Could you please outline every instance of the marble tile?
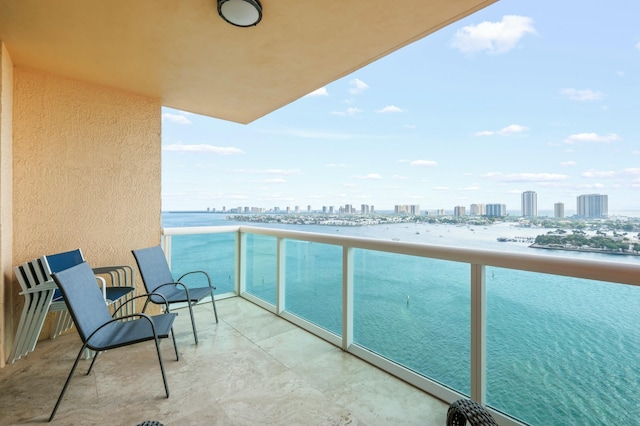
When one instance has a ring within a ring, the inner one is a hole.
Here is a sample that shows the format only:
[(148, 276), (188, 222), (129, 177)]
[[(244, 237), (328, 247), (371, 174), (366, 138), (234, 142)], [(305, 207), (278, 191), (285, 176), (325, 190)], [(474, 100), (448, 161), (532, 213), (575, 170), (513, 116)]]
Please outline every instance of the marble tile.
[[(447, 405), (280, 318), (240, 297), (217, 301), (220, 322), (216, 325), (210, 303), (195, 307), (195, 314), (200, 343), (194, 344), (188, 310), (179, 309), (179, 319), (174, 324), (180, 360), (176, 362), (172, 341), (164, 340), (160, 345), (171, 396), (166, 399), (154, 343), (150, 342), (112, 350), (101, 354), (91, 374), (86, 376), (89, 360), (81, 360), (52, 425), (135, 425), (145, 420), (157, 420), (166, 425), (316, 425), (320, 426), (429, 425), (444, 425)], [(34, 352), (0, 370), (0, 425), (43, 423), (47, 421), (81, 344), (75, 331), (56, 339), (40, 341)]]

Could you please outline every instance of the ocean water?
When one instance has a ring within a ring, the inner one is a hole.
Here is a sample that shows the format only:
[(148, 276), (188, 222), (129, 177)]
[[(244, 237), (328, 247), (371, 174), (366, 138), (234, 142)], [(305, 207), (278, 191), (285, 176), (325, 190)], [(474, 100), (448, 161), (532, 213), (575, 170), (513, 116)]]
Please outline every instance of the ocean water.
[[(533, 425), (586, 425), (639, 424), (640, 410), (638, 402), (640, 369), (640, 288), (497, 268), (487, 268), (487, 397), (490, 405)], [(465, 264), (362, 250), (354, 250), (354, 339), (356, 343), (459, 391), (469, 394), (470, 321), (469, 266)], [(341, 334), (342, 248), (324, 244), (286, 241), (286, 309), (337, 334)], [(532, 249), (525, 243), (500, 243), (496, 237), (532, 237), (548, 230), (519, 228), (504, 224), (481, 227), (415, 224), (382, 225), (365, 227), (334, 227), (307, 225), (255, 224), (260, 226), (326, 233), (470, 247), (554, 256), (568, 256), (640, 264), (640, 258), (589, 253), (563, 252)], [(177, 271), (203, 268), (211, 272), (220, 293), (233, 290), (234, 240), (231, 235), (173, 237), (173, 266)], [(269, 237), (248, 236), (247, 289), (268, 302), (275, 303), (275, 240)], [(229, 225), (224, 215), (200, 213), (164, 213), (164, 227)]]

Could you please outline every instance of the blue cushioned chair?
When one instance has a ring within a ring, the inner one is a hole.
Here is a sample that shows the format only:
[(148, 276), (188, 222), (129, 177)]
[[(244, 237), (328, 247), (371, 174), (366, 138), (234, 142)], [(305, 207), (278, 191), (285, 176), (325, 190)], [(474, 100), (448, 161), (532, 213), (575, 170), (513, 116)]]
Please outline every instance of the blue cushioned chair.
[[(157, 303), (164, 303), (165, 299), (169, 304), (176, 303), (187, 303), (191, 319), (195, 342), (197, 344), (198, 340), (192, 305), (196, 304), (206, 297), (211, 295), (216, 324), (218, 319), (214, 295), (215, 288), (212, 284), (209, 275), (204, 271), (193, 271), (183, 274), (178, 280), (174, 280), (164, 253), (160, 246), (145, 248), (132, 251), (140, 271), (143, 282), (148, 293), (161, 294), (163, 298), (156, 296), (150, 297), (145, 303), (145, 309), (148, 302)], [(180, 281), (186, 276), (191, 274), (202, 274), (206, 277), (208, 285), (205, 287), (189, 287)]]
[[(177, 361), (179, 357), (172, 326), (173, 322), (177, 314), (168, 313), (152, 316), (141, 313), (136, 313), (113, 318), (106, 304), (101, 291), (95, 284), (95, 274), (87, 263), (83, 263), (53, 274), (52, 277), (60, 290), (66, 304), (75, 324), (83, 344), (78, 354), (49, 419), (50, 422), (54, 417), (84, 350), (88, 348), (96, 352), (86, 375), (90, 373), (101, 351), (108, 350), (147, 341), (154, 340), (162, 374), (166, 394), (169, 398), (169, 391), (159, 346), (159, 339), (167, 338), (171, 332)], [(140, 295), (135, 298), (144, 297), (148, 299), (150, 295)], [(119, 312), (115, 311), (114, 316)]]

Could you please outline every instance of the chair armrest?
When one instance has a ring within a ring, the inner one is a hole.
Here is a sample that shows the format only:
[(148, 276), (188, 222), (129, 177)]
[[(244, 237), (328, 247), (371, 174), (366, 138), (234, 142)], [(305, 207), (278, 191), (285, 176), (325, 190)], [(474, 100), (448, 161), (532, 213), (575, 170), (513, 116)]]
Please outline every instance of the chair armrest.
[[(154, 291), (159, 289), (159, 288), (172, 285), (175, 286), (181, 286), (184, 288), (186, 295), (187, 299), (190, 299), (189, 293), (189, 289), (184, 283), (178, 281), (162, 284), (156, 287)], [(155, 293), (151, 292), (152, 296)], [(166, 299), (165, 297), (165, 301), (166, 303)]]
[(204, 274), (207, 280), (208, 284), (208, 286), (214, 289), (215, 291), (216, 287), (212, 285), (210, 277), (208, 273), (204, 271), (200, 270), (196, 270), (198, 271), (191, 271), (184, 274), (178, 279), (178, 282), (181, 282), (183, 278), (191, 274), (194, 274), (199, 273)]
[(128, 265), (111, 265), (109, 266), (98, 267), (92, 268), (94, 274), (99, 275), (109, 275), (111, 281), (111, 285), (121, 287), (121, 286), (134, 287), (134, 271), (132, 267)]
[(101, 325), (95, 330), (87, 337), (86, 341), (89, 342), (92, 337), (99, 331), (103, 328), (110, 324), (114, 322), (119, 322), (125, 319), (132, 319), (136, 318), (140, 319), (145, 318), (151, 325), (153, 334), (156, 338), (157, 335), (153, 321), (149, 315), (142, 313), (136, 313), (127, 315), (118, 318), (114, 318), (108, 321)]
[[(161, 297), (164, 301), (165, 307), (167, 312), (171, 312), (166, 297), (159, 293), (147, 293), (132, 297), (124, 302), (116, 309), (112, 315), (113, 318), (115, 319), (118, 312), (121, 309), (129, 303), (134, 301), (136, 299), (141, 298), (145, 298), (149, 299), (152, 296), (156, 296)], [(122, 317), (118, 317), (117, 319), (120, 320), (129, 316), (127, 315)]]
[(54, 281), (53, 280), (49, 280), (43, 283), (32, 287), (26, 290), (19, 293), (21, 295), (36, 293), (47, 290), (56, 289), (58, 288)]
[(101, 289), (103, 297), (106, 303), (107, 298), (106, 295), (106, 281), (104, 278), (96, 276), (97, 277), (95, 277), (98, 282), (102, 284), (103, 285), (98, 284)]

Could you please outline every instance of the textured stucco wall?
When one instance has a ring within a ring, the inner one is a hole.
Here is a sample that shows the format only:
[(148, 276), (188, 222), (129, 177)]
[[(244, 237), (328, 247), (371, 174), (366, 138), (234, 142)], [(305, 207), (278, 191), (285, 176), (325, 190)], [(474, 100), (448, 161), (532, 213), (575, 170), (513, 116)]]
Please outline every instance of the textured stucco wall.
[(6, 357), (13, 343), (13, 334), (7, 331), (13, 329), (13, 320), (14, 314), (12, 309), (14, 294), (14, 289), (12, 285), (12, 175), (12, 112), (13, 90), (13, 64), (4, 44), (0, 42), (0, 314), (0, 367), (4, 366)]
[[(38, 71), (16, 67), (14, 72), (13, 135), (13, 265), (47, 254), (80, 248), (92, 266), (119, 264), (136, 265), (130, 250), (159, 243), (161, 223), (161, 104), (159, 99), (152, 99), (63, 78)], [(49, 336), (50, 318), (40, 338)]]

